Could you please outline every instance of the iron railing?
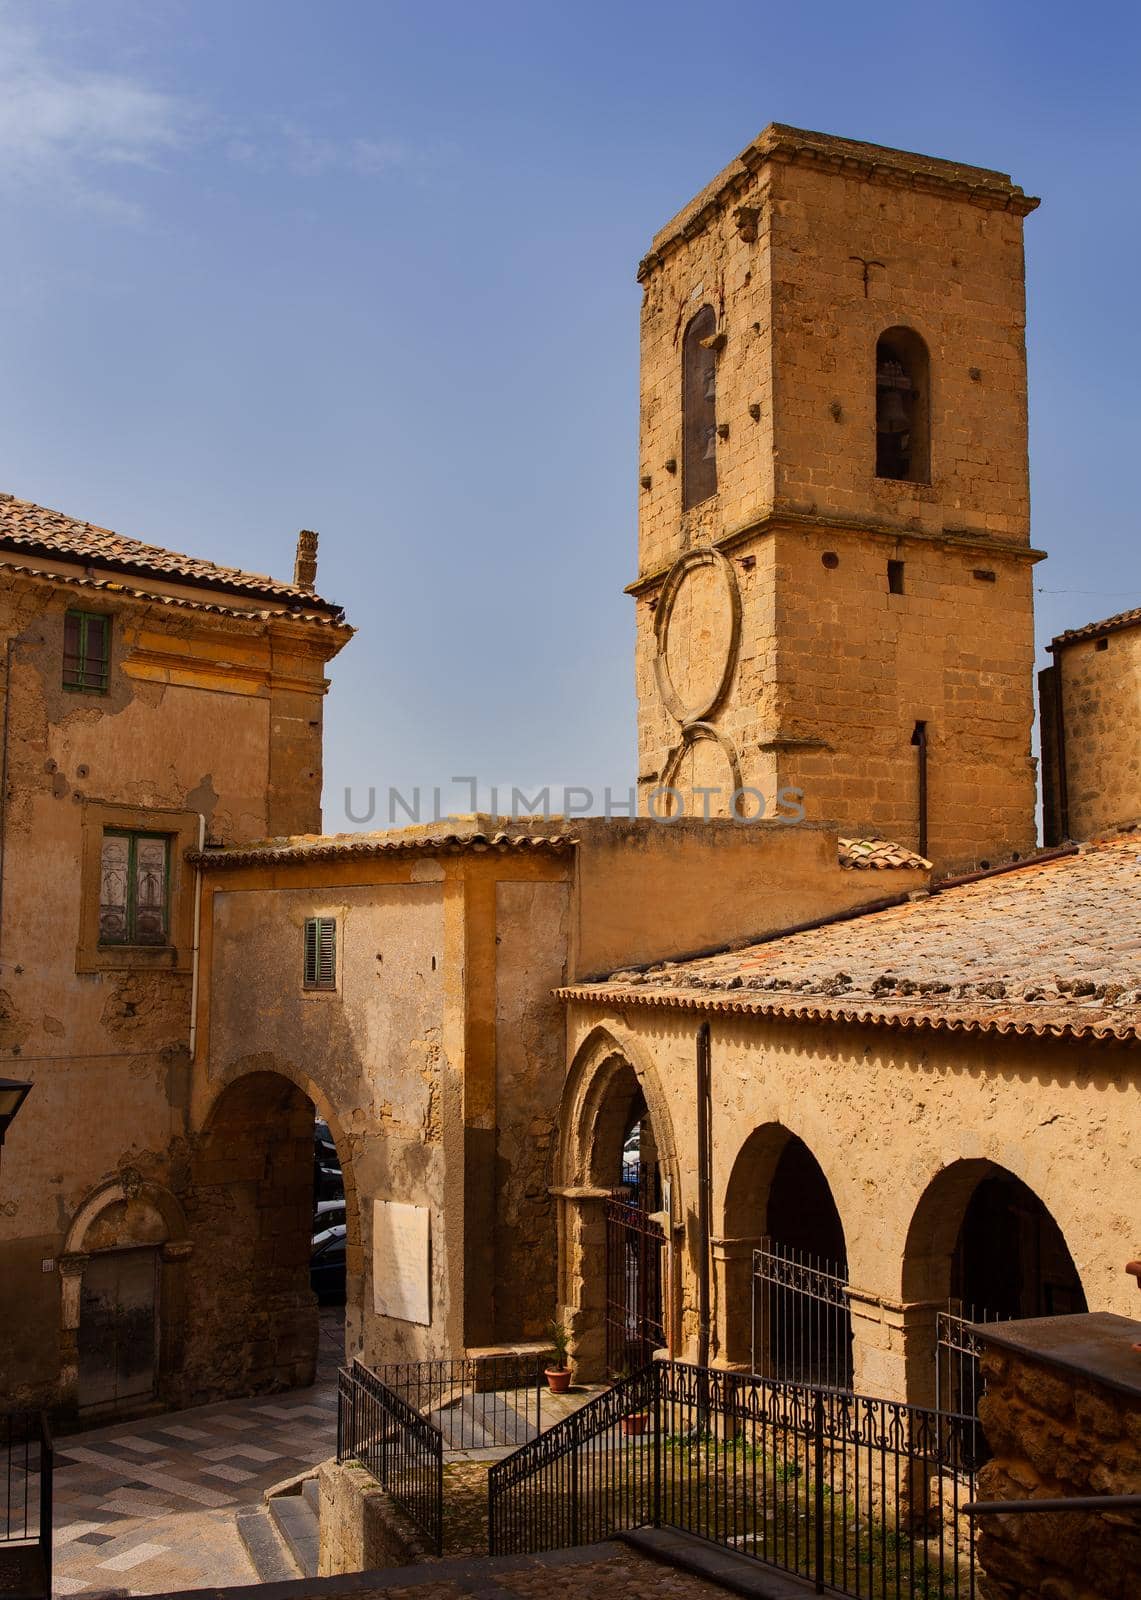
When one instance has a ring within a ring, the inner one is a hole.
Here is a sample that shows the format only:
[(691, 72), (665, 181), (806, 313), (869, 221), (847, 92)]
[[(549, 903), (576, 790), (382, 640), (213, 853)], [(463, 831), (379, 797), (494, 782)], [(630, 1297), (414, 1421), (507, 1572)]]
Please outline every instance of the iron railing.
[(337, 1461), (354, 1460), (363, 1465), (430, 1542), (436, 1556), (443, 1553), (443, 1438), (440, 1429), (384, 1384), (373, 1372), (354, 1359), (350, 1367), (339, 1371)]
[(606, 1203), (606, 1345), (608, 1370), (614, 1375), (641, 1369), (665, 1343), (663, 1291), (664, 1285), (663, 1254), (667, 1241), (662, 1226), (643, 1206), (619, 1192)]
[(53, 1444), (46, 1414), (30, 1412), (0, 1413), (0, 1530), (0, 1592), (15, 1585), (7, 1581), (18, 1575), (36, 1591), (50, 1595), (52, 1555)]
[(850, 1390), (852, 1386), (852, 1334), (847, 1266), (766, 1238), (753, 1254), (751, 1361), (753, 1372), (770, 1379)]
[(758, 1377), (662, 1361), (648, 1367), (491, 1468), (489, 1479), (489, 1545), (494, 1554), (521, 1553), (588, 1543), (643, 1525), (670, 1527), (730, 1549), (858, 1600), (972, 1600), (976, 1588), (972, 1522), (964, 1513), (971, 1479), (956, 1455), (961, 1433), (941, 1428), (938, 1413), (832, 1389), (766, 1381)]
[(525, 1355), (503, 1354), (381, 1365), (371, 1369), (379, 1381), (440, 1430), (446, 1451), (514, 1447), (534, 1439), (542, 1429), (542, 1395), (545, 1385), (544, 1372), (551, 1354), (533, 1353)]
[(991, 1452), (978, 1417), (978, 1404), (984, 1388), (980, 1364), (983, 1345), (971, 1325), (997, 1320), (985, 1311), (968, 1315), (959, 1301), (950, 1301), (946, 1311), (937, 1313), (935, 1357), (936, 1407), (946, 1420), (944, 1425), (963, 1430), (958, 1453), (974, 1472), (990, 1458)]

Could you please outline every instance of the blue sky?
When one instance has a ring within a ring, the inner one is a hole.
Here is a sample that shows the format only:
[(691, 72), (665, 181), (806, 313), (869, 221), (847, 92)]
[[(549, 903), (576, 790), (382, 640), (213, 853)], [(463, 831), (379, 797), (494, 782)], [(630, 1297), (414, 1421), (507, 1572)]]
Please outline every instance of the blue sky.
[(1034, 542), (1052, 554), (1037, 570), (1039, 638), (1141, 602), (1136, 505), (1139, 232), (1139, 15), (1135, 7), (1004, 3), (883, 7), (635, 4), (402, 4), (353, 0), (39, 0), (0, 5), (0, 184), (5, 220), (0, 295), (0, 487), (163, 545), (288, 576), (298, 527), (321, 531), (320, 588), (346, 605), (360, 632), (334, 667), (327, 723), (326, 827), (345, 828), (344, 789), (444, 784), (452, 774), (477, 774), (486, 784), (626, 786), (634, 779), (632, 605), (621, 589), (635, 572), (638, 260), (653, 231), (768, 121), (778, 120), (1001, 168), (1044, 202), (1027, 221)]

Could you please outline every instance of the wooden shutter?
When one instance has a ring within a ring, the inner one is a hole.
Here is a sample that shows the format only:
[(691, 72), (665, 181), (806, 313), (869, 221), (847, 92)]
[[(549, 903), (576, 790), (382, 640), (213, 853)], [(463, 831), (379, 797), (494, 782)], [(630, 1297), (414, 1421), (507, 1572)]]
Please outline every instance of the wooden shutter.
[(304, 930), (304, 970), (303, 983), (305, 988), (331, 990), (336, 989), (336, 922), (334, 918), (306, 918)]

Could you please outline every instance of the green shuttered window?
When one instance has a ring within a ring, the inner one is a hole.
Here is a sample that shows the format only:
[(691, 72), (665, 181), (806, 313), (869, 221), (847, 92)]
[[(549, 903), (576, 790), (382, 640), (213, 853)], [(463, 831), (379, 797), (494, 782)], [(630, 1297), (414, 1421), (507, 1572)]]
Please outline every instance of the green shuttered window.
[(304, 927), (304, 951), (303, 988), (313, 990), (336, 990), (336, 922), (334, 918), (317, 917), (306, 919)]
[(106, 693), (108, 686), (111, 620), (108, 616), (71, 609), (66, 612), (64, 624), (63, 687), (69, 690), (93, 693)]

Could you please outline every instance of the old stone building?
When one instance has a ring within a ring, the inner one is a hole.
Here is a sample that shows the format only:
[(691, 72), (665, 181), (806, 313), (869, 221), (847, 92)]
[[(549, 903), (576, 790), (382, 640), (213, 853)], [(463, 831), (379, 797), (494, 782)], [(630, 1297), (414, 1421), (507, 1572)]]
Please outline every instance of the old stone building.
[[(575, 819), (573, 834), (545, 824), (474, 817), (440, 828), (281, 841), (202, 852), (202, 971), (186, 1211), (194, 1249), (185, 1390), (195, 1397), (283, 1384), (311, 1366), (317, 1325), (307, 1277), (312, 1108), (321, 1110), (335, 1136), (348, 1195), (349, 1347), (371, 1362), (414, 1360), (543, 1338), (555, 1304), (557, 1256), (552, 1195), (555, 1131), (563, 1080), (563, 1022), (554, 989), (623, 961), (652, 961), (784, 925), (803, 914), (828, 916), (878, 902), (885, 874), (902, 890), (927, 883), (926, 864), (904, 852), (885, 852), (882, 871), (855, 869), (866, 857), (827, 827), (688, 823)], [(330, 960), (319, 982), (306, 978), (305, 933), (322, 923)], [(250, 994), (257, 994), (257, 1030), (249, 1029)]]
[(1004, 174), (772, 125), (659, 232), (643, 262), (639, 560), (636, 582), (639, 782), (646, 808), (662, 784), (691, 794), (690, 808), (727, 815), (735, 790), (757, 789), (773, 813), (788, 791), (799, 792), (809, 817), (834, 819), (852, 833), (879, 832), (930, 857), (944, 873), (1009, 859), (1034, 848), (1034, 777), (1031, 754), (1033, 643), (1027, 445), (1023, 217), (1036, 206)]
[[(622, 1178), (622, 1142), (633, 1121), (651, 1132), (650, 1170), (640, 1176), (654, 1213), (655, 1301), (644, 1338), (690, 1360), (702, 1355), (733, 1365), (766, 1360), (759, 1320), (775, 1254), (805, 1267), (800, 1283), (833, 1275), (843, 1281), (842, 1312), (828, 1330), (806, 1333), (801, 1374), (824, 1381), (828, 1339), (857, 1390), (927, 1404), (935, 1398), (935, 1316), (956, 1301), (989, 1318), (1132, 1309), (1134, 1290), (1121, 1268), (1137, 1217), (1141, 992), (1135, 920), (1123, 915), (1141, 886), (1138, 834), (898, 897), (895, 905), (690, 962), (654, 964), (567, 989), (570, 1065), (560, 1121), (557, 1192), (561, 1195), (562, 1315), (573, 1325), (583, 1371), (601, 1371), (606, 1361), (608, 1210)], [(708, 1026), (710, 1147), (704, 1172), (699, 1133), (701, 1025)], [(711, 1195), (708, 1231), (703, 1233), (697, 1200), (705, 1182)]]
[(1048, 646), (1054, 662), (1039, 674), (1044, 841), (1054, 845), (1068, 838), (1084, 838), (1138, 819), (1141, 811), (1141, 608), (1062, 633)]
[[(5, 1320), (7, 1392), (91, 1416), (305, 1383), (313, 1371), (317, 1323), (308, 1278), (314, 1112), (327, 1118), (345, 1172), (349, 1350), (370, 1361), (413, 1360), (540, 1339), (552, 1314), (567, 1322), (582, 1375), (625, 1366), (660, 1349), (725, 1364), (772, 1362), (777, 1299), (801, 1377), (816, 1372), (795, 1293), (827, 1295), (832, 1378), (890, 1396), (931, 1399), (938, 1318), (954, 1303), (997, 1315), (1127, 1306), (1119, 1266), (1134, 1253), (1140, 996), (1130, 906), (1138, 886), (1136, 833), (1093, 841), (1103, 824), (1136, 822), (1136, 792), (1100, 709), (1067, 762), (1076, 847), (1035, 855), (1032, 644), (1021, 228), (1032, 202), (1002, 174), (773, 126), (659, 234), (643, 264), (642, 482), (636, 605), (641, 817), (627, 820), (466, 818), (384, 834), (322, 837), (318, 807), (323, 670), (351, 633), (339, 609), (317, 598), (311, 539), (303, 535), (293, 585), (170, 555), (10, 500), (0, 510), (10, 606), (2, 921), (6, 1058), (35, 1082), (3, 1161), (0, 1260), (22, 1314)], [(1137, 633), (1098, 625), (1116, 661)], [(1097, 695), (1064, 698), (1068, 729)]]
[[(35, 1084), (5, 1151), (0, 1202), (0, 1370), (7, 1395), (83, 1407), (126, 1405), (179, 1366), (186, 1243), (177, 1191), (191, 1086), (193, 994), (198, 981), (197, 874), (186, 854), (209, 840), (231, 844), (270, 833), (319, 828), (324, 667), (351, 635), (340, 610), (315, 594), (315, 539), (302, 534), (294, 583), (284, 583), (170, 553), (6, 495), (0, 497), (4, 696), (0, 932), (0, 1032), (7, 1076), (25, 1076)], [(156, 1305), (167, 1306), (160, 1346)]]

